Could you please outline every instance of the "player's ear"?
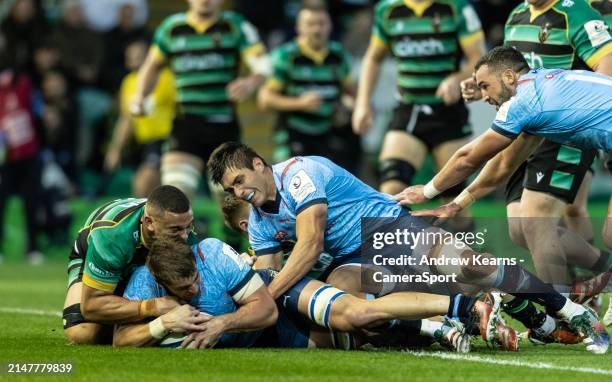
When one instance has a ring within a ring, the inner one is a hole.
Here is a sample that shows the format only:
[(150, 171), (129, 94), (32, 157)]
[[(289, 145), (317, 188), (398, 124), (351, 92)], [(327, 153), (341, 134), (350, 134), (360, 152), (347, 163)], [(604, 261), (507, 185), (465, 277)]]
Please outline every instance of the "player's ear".
[(240, 219), (240, 222), (239, 220), (238, 225), (240, 229), (243, 233), (248, 233), (248, 219)]
[(513, 70), (508, 68), (509, 69), (505, 69), (502, 75), (503, 80), (507, 85), (512, 86), (516, 85), (517, 79), (518, 81), (518, 75)]
[(253, 160), (252, 164), (254, 169), (259, 171), (263, 171), (262, 170), (265, 166), (262, 161), (261, 158), (257, 157), (256, 156)]

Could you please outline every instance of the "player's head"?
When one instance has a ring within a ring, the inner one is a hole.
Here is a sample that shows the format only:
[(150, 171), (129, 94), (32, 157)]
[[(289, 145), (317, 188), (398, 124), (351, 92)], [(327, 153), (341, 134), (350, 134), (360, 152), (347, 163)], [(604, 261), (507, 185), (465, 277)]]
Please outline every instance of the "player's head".
[(190, 203), (185, 194), (176, 187), (168, 185), (163, 185), (154, 189), (148, 197), (144, 211), (143, 222), (143, 228), (148, 231), (149, 235), (155, 238), (167, 237), (186, 241), (190, 233), (193, 229), (193, 215)]
[(145, 40), (134, 40), (127, 45), (125, 52), (125, 65), (128, 70), (133, 71), (138, 70), (145, 60), (147, 53), (148, 45)]
[(199, 285), (200, 281), (196, 266), (195, 258), (190, 246), (182, 241), (170, 238), (161, 238), (154, 241), (149, 251), (149, 255), (147, 258), (147, 266), (159, 284), (161, 284), (169, 293), (186, 301), (194, 297), (199, 291)]
[(319, 49), (327, 43), (332, 27), (330, 16), (323, 2), (319, 1), (312, 1), (310, 2), (305, 2), (300, 11), (297, 17), (296, 27), (298, 36), (306, 40), (306, 41), (311, 47)]
[(249, 147), (241, 143), (235, 142), (226, 142), (215, 149), (208, 160), (208, 170), (213, 182), (221, 185), (225, 191), (257, 207), (259, 207), (268, 201), (273, 201), (275, 197), (276, 188), (272, 174), (265, 160)]
[(237, 232), (244, 234), (248, 234), (248, 224), (250, 209), (249, 204), (242, 200), (237, 198), (233, 195), (227, 195), (224, 199), (222, 206), (222, 210), (225, 224)]
[(214, 16), (218, 11), (223, 0), (187, 0), (189, 6), (189, 10), (197, 14), (198, 16), (206, 18)]
[(483, 56), (475, 65), (476, 84), (481, 91), (485, 101), (499, 108), (502, 104), (510, 99), (516, 92), (519, 77), (530, 69), (522, 53), (510, 47), (496, 47)]

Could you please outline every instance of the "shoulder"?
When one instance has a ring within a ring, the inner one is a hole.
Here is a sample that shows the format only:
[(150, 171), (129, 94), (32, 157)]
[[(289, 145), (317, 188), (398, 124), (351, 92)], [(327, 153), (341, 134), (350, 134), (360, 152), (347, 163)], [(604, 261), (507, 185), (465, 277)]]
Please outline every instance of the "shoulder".
[(223, 20), (227, 21), (232, 23), (239, 24), (247, 20), (240, 14), (233, 11), (222, 11), (220, 15), (220, 19)]
[(342, 56), (346, 54), (346, 51), (344, 47), (340, 42), (336, 41), (330, 41), (328, 47), (329, 51), (332, 53)]
[(221, 250), (224, 243), (220, 240), (215, 238), (208, 238), (201, 241), (197, 244), (196, 244), (194, 249), (197, 250), (198, 248), (203, 252), (205, 256), (208, 254), (213, 253), (217, 253)]
[(382, 0), (384, 1), (379, 1), (377, 5), (375, 7), (375, 12), (376, 16), (381, 16), (388, 10), (395, 7), (403, 5), (403, 0)]
[(179, 25), (186, 24), (186, 13), (182, 12), (184, 13), (177, 13), (169, 16), (164, 19), (160, 24), (158, 28), (158, 30), (168, 30), (173, 28)]
[(603, 20), (602, 16), (586, 1), (582, 0), (563, 0), (556, 3), (553, 8), (566, 16), (570, 27), (581, 27), (585, 20)]

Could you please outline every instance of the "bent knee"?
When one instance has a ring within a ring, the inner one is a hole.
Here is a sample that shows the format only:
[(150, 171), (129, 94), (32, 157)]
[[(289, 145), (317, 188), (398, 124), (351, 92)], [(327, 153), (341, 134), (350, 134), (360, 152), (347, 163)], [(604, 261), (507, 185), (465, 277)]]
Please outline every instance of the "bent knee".
[(93, 344), (97, 344), (105, 342), (104, 335), (106, 331), (102, 325), (93, 323), (84, 323), (77, 325), (73, 326), (64, 330), (64, 334), (66, 338), (70, 343), (80, 345)]

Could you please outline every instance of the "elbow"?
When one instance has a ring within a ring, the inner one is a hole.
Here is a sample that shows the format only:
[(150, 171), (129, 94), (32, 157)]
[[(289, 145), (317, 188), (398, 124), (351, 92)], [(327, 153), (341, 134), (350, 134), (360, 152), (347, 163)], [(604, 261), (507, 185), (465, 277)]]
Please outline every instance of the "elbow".
[(268, 111), (270, 110), (270, 106), (267, 94), (265, 94), (265, 90), (261, 89), (257, 94), (257, 104), (260, 109), (264, 111)]
[(93, 307), (91, 302), (87, 301), (83, 301), (85, 302), (81, 302), (81, 313), (83, 317), (84, 317), (86, 321), (95, 321), (96, 316), (96, 312)]
[(271, 302), (267, 308), (266, 311), (266, 315), (263, 323), (263, 327), (269, 327), (275, 325), (277, 321), (278, 317), (278, 309), (276, 305), (272, 299)]

